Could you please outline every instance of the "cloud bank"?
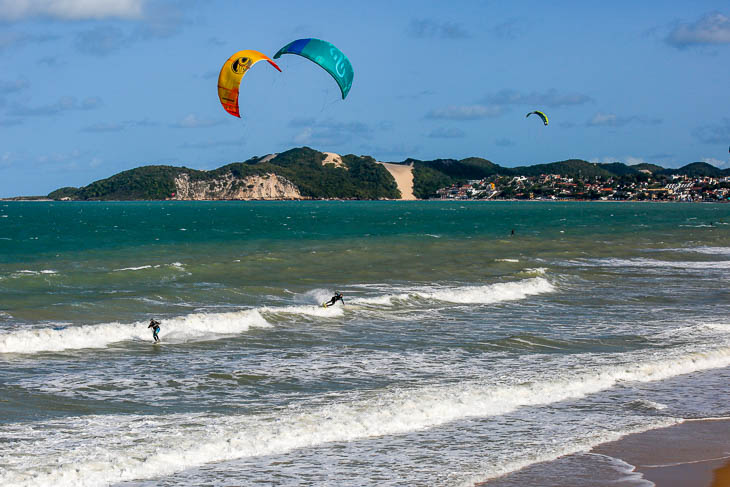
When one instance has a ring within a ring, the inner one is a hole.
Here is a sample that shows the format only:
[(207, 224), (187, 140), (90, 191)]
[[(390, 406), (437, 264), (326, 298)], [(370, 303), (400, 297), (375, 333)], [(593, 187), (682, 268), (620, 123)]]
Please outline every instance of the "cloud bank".
[(711, 45), (730, 44), (730, 18), (718, 12), (713, 12), (705, 15), (693, 23), (680, 23), (669, 33), (665, 40), (670, 46), (680, 49), (698, 45)]
[(112, 18), (131, 19), (142, 17), (144, 0), (0, 0), (0, 19), (13, 20), (19, 20), (31, 17), (48, 17), (63, 20), (83, 20)]
[(634, 115), (632, 116), (619, 116), (613, 113), (607, 113), (597, 112), (591, 119), (586, 122), (586, 126), (591, 127), (621, 127), (633, 123), (647, 125), (657, 125), (662, 123), (662, 119), (654, 119), (643, 116)]

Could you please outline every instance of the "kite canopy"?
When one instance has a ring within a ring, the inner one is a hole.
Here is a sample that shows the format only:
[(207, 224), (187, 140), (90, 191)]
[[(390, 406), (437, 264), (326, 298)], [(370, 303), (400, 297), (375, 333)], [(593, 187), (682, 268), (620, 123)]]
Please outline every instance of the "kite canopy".
[(304, 57), (314, 62), (323, 68), (335, 79), (341, 90), (343, 100), (345, 99), (351, 87), (354, 76), (354, 72), (351, 64), (348, 58), (336, 47), (332, 44), (322, 40), (311, 38), (297, 39), (283, 47), (274, 55), (274, 59), (278, 59), (283, 54), (296, 54)]
[(230, 114), (240, 118), (239, 106), (238, 102), (239, 94), (239, 86), (243, 76), (251, 67), (259, 61), (264, 60), (268, 61), (274, 68), (281, 72), (281, 70), (269, 57), (262, 53), (254, 50), (242, 50), (231, 56), (223, 65), (220, 72), (218, 82), (218, 93), (220, 101), (224, 109)]
[(549, 125), (548, 124), (548, 119), (546, 115), (543, 112), (539, 111), (531, 111), (533, 112), (529, 112), (526, 116), (526, 118), (533, 114), (535, 114), (539, 116), (542, 120), (545, 126)]

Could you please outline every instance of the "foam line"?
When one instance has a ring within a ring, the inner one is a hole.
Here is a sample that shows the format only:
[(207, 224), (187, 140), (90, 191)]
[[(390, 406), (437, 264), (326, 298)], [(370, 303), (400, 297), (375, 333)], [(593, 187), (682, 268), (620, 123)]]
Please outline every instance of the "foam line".
[(678, 269), (685, 270), (689, 269), (698, 270), (707, 270), (730, 269), (730, 261), (667, 261), (643, 258), (621, 259), (614, 258), (600, 259), (584, 261), (580, 261), (578, 265), (592, 265), (602, 267), (626, 267)]
[[(147, 322), (133, 324), (109, 323), (68, 327), (61, 329), (57, 327), (17, 330), (0, 334), (0, 353), (37, 353), (89, 348), (103, 348), (112, 344), (132, 340), (151, 340), (151, 331), (147, 329)], [(256, 309), (235, 312), (202, 314), (194, 314), (162, 320), (162, 331), (159, 336), (164, 341), (184, 342), (213, 336), (219, 334), (236, 334), (244, 332), (253, 327), (266, 327), (271, 326)]]
[(422, 288), (407, 290), (401, 293), (369, 298), (356, 298), (349, 301), (358, 304), (393, 305), (397, 301), (404, 301), (415, 299), (463, 304), (492, 304), (500, 302), (524, 299), (529, 296), (552, 292), (556, 287), (543, 277), (536, 277), (518, 281), (492, 284), (480, 286), (463, 286), (447, 288)]

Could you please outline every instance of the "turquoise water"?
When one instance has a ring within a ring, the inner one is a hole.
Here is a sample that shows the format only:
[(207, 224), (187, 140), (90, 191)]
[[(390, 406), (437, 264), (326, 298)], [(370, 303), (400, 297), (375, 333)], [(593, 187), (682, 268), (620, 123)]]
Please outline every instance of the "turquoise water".
[[(0, 202), (0, 481), (1, 485), (469, 485), (636, 431), (696, 417), (729, 415), (727, 381), (730, 376), (730, 204), (701, 204), (496, 202), (333, 202)], [(161, 345), (151, 344), (150, 316), (162, 321)], [(345, 294), (345, 306), (320, 307), (337, 289)]]

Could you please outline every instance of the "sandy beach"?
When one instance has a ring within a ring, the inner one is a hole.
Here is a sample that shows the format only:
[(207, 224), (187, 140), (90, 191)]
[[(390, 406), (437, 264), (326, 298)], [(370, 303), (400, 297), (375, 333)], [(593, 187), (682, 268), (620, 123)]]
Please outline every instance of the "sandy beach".
[(730, 486), (730, 419), (722, 419), (713, 420), (691, 420), (677, 425), (628, 436), (620, 440), (599, 446), (592, 452), (618, 458), (636, 467), (636, 471), (642, 474), (643, 478), (660, 487), (725, 487)]
[(625, 436), (619, 440), (602, 444), (587, 452), (564, 456), (554, 461), (535, 464), (521, 470), (487, 482), (476, 484), (481, 487), (510, 487), (522, 485), (574, 487), (618, 486), (623, 487), (730, 487), (730, 419), (690, 420), (671, 426)]

